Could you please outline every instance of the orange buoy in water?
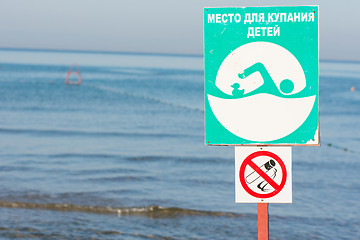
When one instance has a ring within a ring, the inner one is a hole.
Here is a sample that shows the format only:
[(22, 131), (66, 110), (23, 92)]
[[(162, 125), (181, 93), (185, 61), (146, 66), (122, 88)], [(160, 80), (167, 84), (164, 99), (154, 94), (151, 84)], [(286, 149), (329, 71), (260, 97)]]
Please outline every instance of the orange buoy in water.
[(351, 92), (355, 92), (355, 87), (353, 85), (350, 89)]
[[(73, 64), (72, 66), (71, 64), (69, 71), (67, 73), (65, 83), (71, 85), (80, 85), (82, 82), (82, 80), (80, 72), (80, 66), (75, 64)], [(71, 74), (73, 74), (77, 75), (78, 79), (77, 81), (70, 81), (69, 79)]]

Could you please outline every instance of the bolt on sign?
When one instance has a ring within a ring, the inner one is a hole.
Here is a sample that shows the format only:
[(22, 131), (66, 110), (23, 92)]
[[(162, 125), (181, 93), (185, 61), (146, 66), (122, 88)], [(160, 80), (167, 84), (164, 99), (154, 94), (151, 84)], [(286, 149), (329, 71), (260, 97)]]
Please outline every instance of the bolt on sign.
[(287, 7), (256, 7), (204, 8), (204, 53), (205, 75), (205, 143), (211, 145), (319, 145), (319, 109), (318, 105), (319, 93), (319, 42), (318, 31), (319, 19), (318, 6), (305, 6)]
[(290, 146), (282, 147), (258, 147), (252, 146), (250, 147), (235, 147), (235, 201), (238, 203), (292, 203), (292, 179), (291, 148)]

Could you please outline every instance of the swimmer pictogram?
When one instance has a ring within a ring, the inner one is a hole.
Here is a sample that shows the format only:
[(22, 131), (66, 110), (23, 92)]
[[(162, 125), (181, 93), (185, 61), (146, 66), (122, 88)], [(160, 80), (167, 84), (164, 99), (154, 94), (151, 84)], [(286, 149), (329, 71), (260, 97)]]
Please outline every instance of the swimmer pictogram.
[(270, 75), (264, 64), (258, 62), (247, 68), (241, 73), (237, 74), (240, 79), (244, 79), (253, 74), (257, 72), (260, 73), (264, 83), (257, 89), (256, 90), (252, 92), (252, 95), (259, 93), (263, 93), (268, 92), (281, 96), (285, 94), (290, 94), (294, 89), (294, 83), (289, 79), (287, 79), (281, 80), (280, 85), (280, 92), (279, 90), (275, 84), (274, 81)]

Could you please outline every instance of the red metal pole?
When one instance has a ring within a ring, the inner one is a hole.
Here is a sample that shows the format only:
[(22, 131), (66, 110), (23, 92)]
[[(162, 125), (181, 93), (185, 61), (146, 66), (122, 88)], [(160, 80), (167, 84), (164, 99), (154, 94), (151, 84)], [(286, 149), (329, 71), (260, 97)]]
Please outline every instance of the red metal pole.
[(268, 208), (268, 203), (258, 203), (258, 240), (268, 240), (269, 238), (269, 227)]

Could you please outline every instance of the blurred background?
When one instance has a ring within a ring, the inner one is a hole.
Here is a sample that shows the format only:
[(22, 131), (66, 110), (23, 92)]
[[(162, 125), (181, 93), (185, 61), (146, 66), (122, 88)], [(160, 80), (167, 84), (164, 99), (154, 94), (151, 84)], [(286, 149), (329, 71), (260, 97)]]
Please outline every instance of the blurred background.
[(342, 2), (332, 0), (326, 1), (295, 1), (291, 2), (275, 0), (271, 1), (221, 1), (217, 0), (203, 1), (168, 1), (164, 0), (144, 1), (133, 1), (111, 0), (100, 1), (92, 0), (63, 1), (49, 0), (13, 0), (1, 0), (0, 23), (1, 38), (0, 47), (9, 48), (53, 49), (140, 52), (153, 53), (170, 53), (198, 55), (203, 55), (203, 16), (202, 12), (204, 7), (241, 6), (300, 5), (320, 5), (320, 53), (321, 59), (360, 60), (360, 50), (357, 46), (360, 41), (360, 34), (358, 27), (360, 17), (357, 11), (360, 2), (353, 0)]
[[(289, 1), (124, 1), (107, 0), (103, 1), (1, 0), (0, 6), (0, 239), (257, 239), (257, 204), (235, 204), (234, 181), (234, 147), (204, 146), (203, 7), (289, 5)], [(293, 147), (293, 204), (270, 204), (270, 239), (360, 239), (358, 211), (359, 207), (360, 185), (358, 170), (360, 134), (360, 49), (357, 45), (360, 41), (358, 1), (350, 0), (345, 2), (325, 1), (294, 1), (291, 5), (320, 5), (320, 123), (321, 147)], [(78, 64), (80, 71), (68, 75), (71, 64)], [(81, 85), (65, 85), (67, 75), (70, 82), (77, 83), (81, 75)]]

